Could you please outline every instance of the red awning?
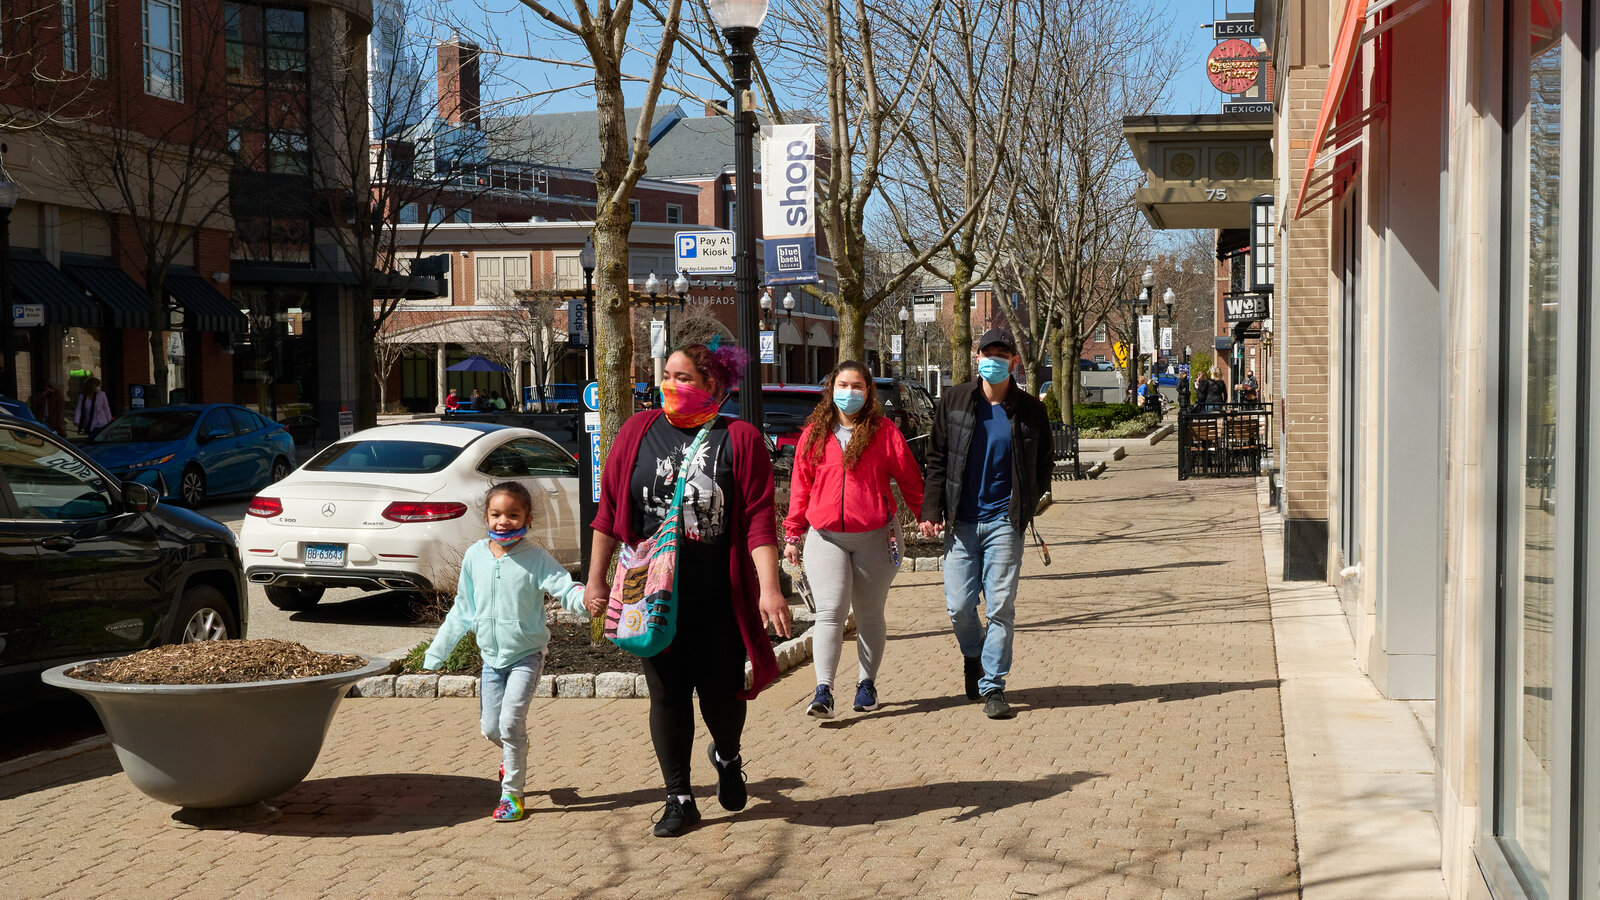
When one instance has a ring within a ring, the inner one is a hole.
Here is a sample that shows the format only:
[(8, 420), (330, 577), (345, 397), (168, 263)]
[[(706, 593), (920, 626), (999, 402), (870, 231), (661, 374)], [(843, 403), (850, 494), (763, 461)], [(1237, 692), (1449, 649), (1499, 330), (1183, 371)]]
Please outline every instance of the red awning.
[(1302, 216), (1309, 188), (1313, 179), (1314, 170), (1333, 126), (1333, 121), (1341, 105), (1355, 66), (1369, 0), (1348, 0), (1338, 34), (1328, 80), (1306, 161), (1295, 205), (1294, 218)]

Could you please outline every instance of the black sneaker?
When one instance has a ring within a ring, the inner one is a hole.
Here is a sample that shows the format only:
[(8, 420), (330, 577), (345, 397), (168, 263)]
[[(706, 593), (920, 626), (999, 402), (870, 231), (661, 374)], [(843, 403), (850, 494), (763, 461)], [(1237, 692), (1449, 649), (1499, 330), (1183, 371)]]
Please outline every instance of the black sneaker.
[(700, 820), (701, 816), (692, 798), (686, 803), (680, 802), (676, 796), (669, 796), (661, 813), (654, 826), (654, 835), (658, 837), (676, 837)]
[(854, 710), (858, 712), (872, 711), (878, 708), (877, 694), (873, 680), (868, 679), (857, 683), (858, 687), (853, 706)]
[(964, 657), (964, 672), (966, 696), (971, 701), (977, 701), (982, 699), (979, 690), (979, 683), (983, 673), (981, 658)]
[(832, 719), (834, 712), (834, 701), (830, 685), (823, 684), (817, 686), (814, 698), (807, 710), (807, 714), (813, 717), (821, 719)]
[(994, 690), (985, 695), (984, 714), (992, 719), (1008, 719), (1013, 717), (1014, 713), (1005, 698), (1003, 690)]
[(746, 778), (742, 770), (742, 758), (738, 757), (727, 763), (723, 763), (718, 760), (714, 743), (708, 745), (708, 756), (718, 776), (718, 802), (725, 810), (734, 811), (742, 810), (747, 802)]

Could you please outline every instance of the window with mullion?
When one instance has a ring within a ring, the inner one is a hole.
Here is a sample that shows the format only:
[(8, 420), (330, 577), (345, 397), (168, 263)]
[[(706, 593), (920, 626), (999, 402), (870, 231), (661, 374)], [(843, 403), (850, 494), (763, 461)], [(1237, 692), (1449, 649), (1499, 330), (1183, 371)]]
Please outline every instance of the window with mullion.
[(62, 58), (62, 68), (64, 72), (75, 72), (78, 68), (78, 44), (76, 0), (61, 0)]
[(181, 0), (142, 0), (142, 28), (145, 90), (147, 94), (181, 102), (183, 98), (182, 71), (182, 13)]

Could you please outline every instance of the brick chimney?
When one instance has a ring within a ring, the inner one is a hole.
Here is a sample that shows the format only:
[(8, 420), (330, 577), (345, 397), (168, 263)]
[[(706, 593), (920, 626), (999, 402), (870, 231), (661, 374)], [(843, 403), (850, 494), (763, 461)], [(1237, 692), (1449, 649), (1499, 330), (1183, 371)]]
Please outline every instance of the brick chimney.
[(438, 91), (439, 116), (454, 125), (466, 124), (476, 127), (480, 125), (480, 77), (479, 62), (480, 48), (475, 44), (456, 39), (440, 44), (437, 55)]

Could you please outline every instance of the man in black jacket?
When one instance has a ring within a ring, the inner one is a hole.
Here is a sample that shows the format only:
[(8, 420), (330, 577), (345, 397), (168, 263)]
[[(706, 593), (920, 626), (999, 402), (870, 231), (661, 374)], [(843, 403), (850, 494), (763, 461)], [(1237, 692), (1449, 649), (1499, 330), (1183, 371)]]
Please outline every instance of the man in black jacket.
[[(920, 533), (928, 537), (945, 533), (945, 578), (947, 607), (963, 658), (967, 698), (985, 701), (984, 712), (991, 718), (1009, 718), (1012, 714), (1003, 692), (1011, 661), (1015, 604), (1023, 555), (1023, 540), (1042, 493), (1049, 489), (1053, 466), (1050, 428), (1044, 405), (1013, 382), (1010, 371), (1017, 354), (1010, 335), (991, 329), (980, 338), (977, 356), (978, 379), (946, 390), (938, 406), (928, 450)], [(980, 593), (986, 604), (987, 628), (980, 627), (976, 610)]]

